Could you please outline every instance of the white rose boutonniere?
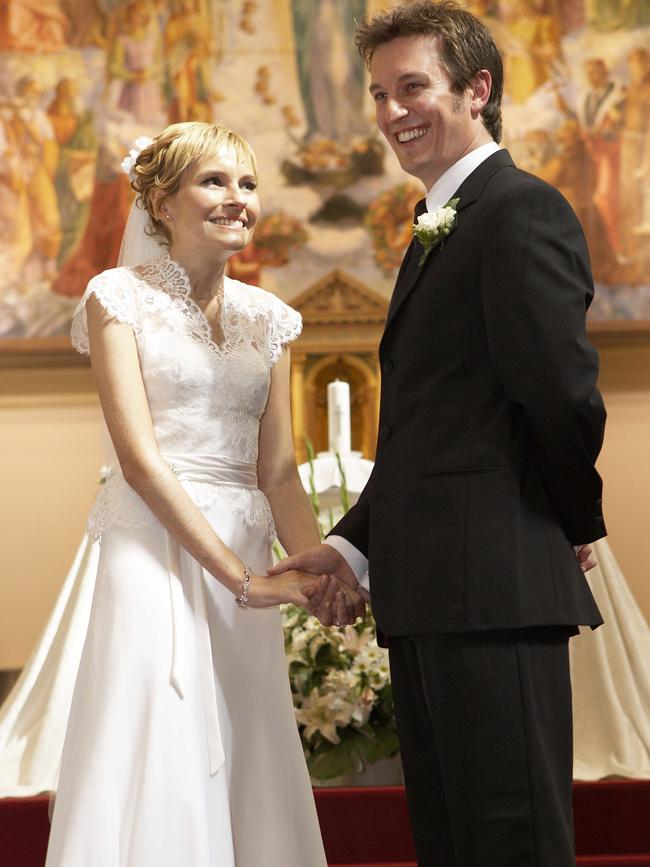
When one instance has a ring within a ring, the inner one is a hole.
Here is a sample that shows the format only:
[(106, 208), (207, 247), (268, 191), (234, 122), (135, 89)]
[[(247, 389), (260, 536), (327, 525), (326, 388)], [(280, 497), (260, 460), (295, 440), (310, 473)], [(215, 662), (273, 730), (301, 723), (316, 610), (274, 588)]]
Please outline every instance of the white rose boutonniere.
[(430, 213), (426, 212), (418, 217), (418, 221), (413, 227), (413, 232), (415, 237), (421, 245), (424, 251), (419, 263), (420, 268), (433, 248), (443, 243), (445, 238), (452, 232), (456, 225), (458, 197), (450, 200), (443, 206)]

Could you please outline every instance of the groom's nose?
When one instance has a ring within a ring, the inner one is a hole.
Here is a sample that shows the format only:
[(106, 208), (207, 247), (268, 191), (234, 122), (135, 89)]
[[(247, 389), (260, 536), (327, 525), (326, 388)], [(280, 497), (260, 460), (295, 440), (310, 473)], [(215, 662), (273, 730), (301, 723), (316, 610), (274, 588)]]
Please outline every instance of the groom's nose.
[(394, 97), (387, 97), (384, 107), (385, 117), (389, 123), (393, 123), (402, 119), (408, 114), (408, 110), (398, 98)]

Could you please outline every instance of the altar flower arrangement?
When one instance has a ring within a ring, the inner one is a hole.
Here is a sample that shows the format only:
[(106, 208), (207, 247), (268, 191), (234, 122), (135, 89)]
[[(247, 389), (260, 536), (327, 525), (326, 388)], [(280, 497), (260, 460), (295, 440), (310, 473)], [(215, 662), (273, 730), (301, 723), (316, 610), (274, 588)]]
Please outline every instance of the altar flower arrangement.
[(288, 605), (283, 608), (283, 624), (290, 679), (299, 730), (311, 778), (323, 781), (363, 770), (367, 764), (396, 755), (399, 749), (394, 717), (387, 651), (377, 646), (374, 622), (370, 613), (356, 624), (339, 630), (322, 626), (318, 620), (297, 606)]
[(419, 267), (423, 265), (431, 250), (443, 243), (445, 238), (452, 232), (456, 225), (458, 198), (453, 198), (443, 206), (430, 213), (426, 212), (420, 215), (413, 227), (413, 234), (423, 248), (423, 254), (419, 262)]
[[(369, 611), (353, 625), (339, 629), (322, 626), (318, 619), (297, 606), (284, 605), (282, 612), (285, 645), (296, 718), (311, 778), (321, 781), (363, 771), (367, 764), (395, 756), (399, 749), (393, 706), (387, 650), (377, 646), (374, 618)], [(325, 530), (313, 477), (313, 448), (307, 443), (310, 468), (310, 497), (322, 534)], [(341, 480), (340, 501), (344, 513), (349, 507), (349, 499), (342, 462), (336, 454)]]

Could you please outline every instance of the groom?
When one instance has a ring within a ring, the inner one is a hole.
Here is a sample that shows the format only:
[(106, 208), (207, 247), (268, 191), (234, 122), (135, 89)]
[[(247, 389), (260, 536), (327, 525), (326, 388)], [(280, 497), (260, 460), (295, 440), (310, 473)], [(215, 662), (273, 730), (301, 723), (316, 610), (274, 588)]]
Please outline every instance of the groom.
[(456, 215), (451, 232), (425, 256), (420, 242), (413, 240), (401, 265), (379, 351), (382, 375), (379, 439), (373, 474), (360, 499), (321, 546), (290, 558), (279, 567), (331, 573), (355, 585), (368, 566), (373, 613), (389, 647), (396, 713), (410, 813), (420, 867), (572, 867), (575, 863), (571, 804), (572, 734), (568, 641), (577, 624), (600, 625), (601, 618), (582, 572), (591, 566), (587, 543), (606, 534), (601, 509), (601, 479), (593, 466), (602, 443), (605, 413), (597, 387), (597, 355), (585, 336), (585, 317), (593, 292), (588, 255), (580, 224), (558, 191), (515, 167), (507, 151), (498, 149), (501, 132), (502, 61), (488, 31), (476, 18), (453, 3), (418, 0), (395, 8), (358, 27), (356, 42), (370, 69), (378, 125), (405, 170), (422, 181), (428, 193), (415, 212), (432, 214), (454, 198)]

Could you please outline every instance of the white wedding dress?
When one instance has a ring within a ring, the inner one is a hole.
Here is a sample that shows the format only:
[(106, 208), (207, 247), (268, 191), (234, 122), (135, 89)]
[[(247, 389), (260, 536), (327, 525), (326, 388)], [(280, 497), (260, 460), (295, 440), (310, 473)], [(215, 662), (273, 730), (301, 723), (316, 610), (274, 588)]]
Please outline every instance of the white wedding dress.
[[(182, 549), (125, 481), (107, 435), (107, 463), (113, 469), (93, 508), (88, 529), (101, 543), (94, 599), (66, 734), (46, 867), (322, 867), (326, 864), (313, 797), (294, 717), (279, 609), (239, 610), (231, 594)], [(77, 351), (89, 353), (85, 303), (91, 292), (114, 319), (133, 327), (142, 374), (160, 452), (220, 537), (257, 573), (269, 566), (274, 528), (269, 506), (255, 479), (259, 422), (266, 406), (271, 368), (285, 345), (300, 333), (300, 315), (268, 292), (226, 278), (222, 311), (223, 344), (214, 344), (207, 319), (191, 299), (188, 274), (165, 254), (147, 265), (109, 270), (91, 281), (73, 321), (72, 338)]]

